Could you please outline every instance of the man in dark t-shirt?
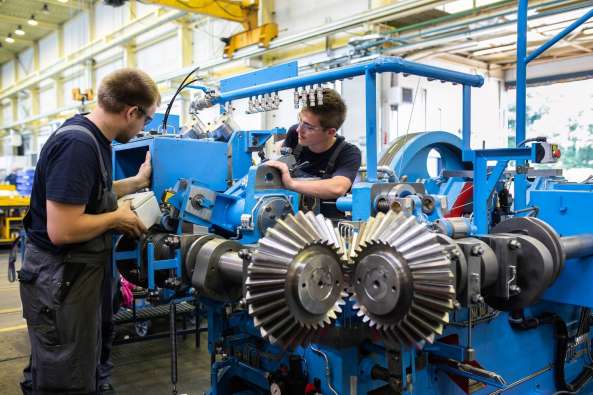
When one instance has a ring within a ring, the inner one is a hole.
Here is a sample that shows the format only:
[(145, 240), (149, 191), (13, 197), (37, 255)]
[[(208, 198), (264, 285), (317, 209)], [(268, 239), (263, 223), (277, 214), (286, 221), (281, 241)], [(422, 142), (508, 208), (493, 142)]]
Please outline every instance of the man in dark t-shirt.
[[(281, 171), (283, 184), (286, 188), (307, 196), (317, 197), (321, 200), (321, 213), (328, 217), (339, 217), (343, 215), (335, 208), (335, 200), (349, 191), (355, 179), (361, 164), (361, 152), (356, 146), (345, 141), (344, 137), (337, 135), (337, 131), (343, 124), (346, 114), (346, 106), (339, 94), (334, 90), (323, 87), (323, 104), (314, 106), (304, 106), (299, 115), (299, 123), (290, 128), (282, 146), (291, 148), (297, 162), (298, 172), (291, 176), (289, 168), (284, 162), (276, 161), (269, 161), (264, 163)], [(321, 178), (317, 180), (300, 180), (304, 176)]]
[(99, 381), (98, 361), (104, 362), (100, 339), (105, 333), (105, 320), (111, 313), (103, 296), (111, 283), (110, 264), (112, 242), (111, 231), (138, 237), (147, 230), (128, 204), (117, 205), (117, 198), (149, 186), (152, 170), (149, 153), (135, 176), (112, 182), (111, 141), (126, 142), (136, 135), (152, 118), (160, 101), (160, 95), (154, 81), (145, 73), (136, 69), (119, 69), (106, 76), (99, 85), (97, 105), (88, 115), (77, 115), (67, 120), (48, 140), (41, 151), (34, 178), (30, 208), (24, 220), (28, 240), (19, 276), (23, 316), (27, 322), (31, 351), (30, 364), (25, 370), (21, 388), (24, 394), (95, 394), (113, 389), (108, 384), (106, 389)]

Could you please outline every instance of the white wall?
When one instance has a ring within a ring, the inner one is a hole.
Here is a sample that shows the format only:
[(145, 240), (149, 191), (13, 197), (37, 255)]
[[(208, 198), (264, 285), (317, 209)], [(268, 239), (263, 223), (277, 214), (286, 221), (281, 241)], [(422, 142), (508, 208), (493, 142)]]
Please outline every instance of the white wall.
[(40, 89), (40, 113), (43, 114), (47, 113), (53, 110), (57, 107), (56, 98), (56, 93), (55, 86), (53, 83)]
[(228, 37), (235, 33), (242, 31), (242, 27), (238, 23), (228, 22), (211, 18), (207, 18), (198, 22), (196, 28), (193, 32), (193, 60), (196, 64), (204, 62), (211, 59), (218, 59), (222, 56), (225, 44), (219, 38)]
[(180, 65), (180, 59), (174, 55), (178, 53), (176, 37), (172, 37), (154, 45), (154, 46), (137, 51), (136, 57), (137, 61), (137, 67), (154, 76), (179, 69)]
[(89, 40), (89, 14), (86, 12), (80, 12), (71, 19), (65, 23), (63, 28), (64, 46), (64, 52), (67, 54), (74, 52), (86, 44)]
[(29, 47), (23, 51), (18, 54), (18, 61), (17, 63), (18, 67), (18, 71), (20, 78), (21, 78), (29, 74), (33, 71), (33, 48)]
[(45, 68), (54, 63), (58, 60), (58, 49), (57, 32), (52, 32), (40, 40), (39, 41), (39, 60), (41, 68)]
[(302, 0), (298, 1), (290, 0), (276, 0), (274, 4), (275, 9), (276, 23), (280, 26), (279, 37), (287, 36), (316, 27), (318, 27), (330, 22), (347, 17), (360, 12), (368, 10), (370, 1), (364, 0), (353, 1), (335, 0)]
[(94, 11), (95, 27), (95, 38), (98, 38), (108, 34), (122, 26), (126, 20), (125, 16), (128, 10), (128, 6), (114, 7), (106, 5), (102, 1), (96, 3)]
[(13, 122), (12, 115), (12, 107), (10, 103), (7, 103), (3, 105), (0, 104), (0, 109), (2, 110), (3, 116), (3, 120), (5, 124), (9, 124)]
[(123, 67), (123, 61), (121, 58), (111, 62), (103, 65), (95, 70), (95, 79), (96, 83), (95, 92), (97, 92), (98, 86), (103, 78), (104, 77), (111, 72)]
[(14, 66), (14, 62), (12, 61), (8, 61), (1, 66), (2, 82), (2, 86), (5, 87), (9, 86), (13, 84), (15, 79)]

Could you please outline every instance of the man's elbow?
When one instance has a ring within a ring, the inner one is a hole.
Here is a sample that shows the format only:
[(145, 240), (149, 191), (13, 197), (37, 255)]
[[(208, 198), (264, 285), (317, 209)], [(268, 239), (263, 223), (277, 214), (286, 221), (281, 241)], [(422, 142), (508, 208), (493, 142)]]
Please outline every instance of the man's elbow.
[(331, 195), (330, 198), (332, 199), (336, 199), (340, 197), (345, 195), (349, 190), (351, 185), (348, 185), (344, 183), (340, 183), (333, 186), (330, 191), (329, 191)]
[(61, 230), (48, 226), (47, 230), (48, 232), (48, 236), (52, 244), (56, 245), (57, 246), (62, 246), (67, 244), (71, 244), (73, 242), (71, 237), (65, 232)]

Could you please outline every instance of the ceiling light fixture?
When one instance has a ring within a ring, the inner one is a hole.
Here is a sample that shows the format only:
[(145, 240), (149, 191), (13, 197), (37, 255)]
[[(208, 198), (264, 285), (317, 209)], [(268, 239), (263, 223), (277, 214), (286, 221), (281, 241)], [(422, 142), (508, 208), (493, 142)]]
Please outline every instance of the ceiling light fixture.
[(32, 14), (29, 20), (28, 19), (28, 24), (32, 26), (36, 26), (38, 25), (38, 21), (36, 20), (34, 15)]
[(47, 3), (46, 2), (43, 6), (42, 11), (45, 15), (49, 15), (50, 13), (49, 7)]
[(7, 37), (6, 36), (5, 40), (7, 43), (11, 43), (11, 44), (15, 42), (14, 38), (12, 38), (12, 34), (10, 32)]
[(15, 34), (21, 36), (25, 35), (25, 31), (23, 30), (21, 25), (18, 25), (17, 29), (14, 30)]
[(61, 3), (66, 3), (69, 1), (67, 0), (57, 0)]

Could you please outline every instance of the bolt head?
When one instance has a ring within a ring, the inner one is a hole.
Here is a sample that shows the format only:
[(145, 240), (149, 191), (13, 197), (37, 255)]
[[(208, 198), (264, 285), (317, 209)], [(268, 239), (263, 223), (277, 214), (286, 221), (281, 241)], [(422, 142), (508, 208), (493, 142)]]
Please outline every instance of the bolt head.
[(484, 248), (481, 246), (477, 245), (473, 247), (472, 246), (471, 253), (474, 256), (482, 256), (484, 252)]

